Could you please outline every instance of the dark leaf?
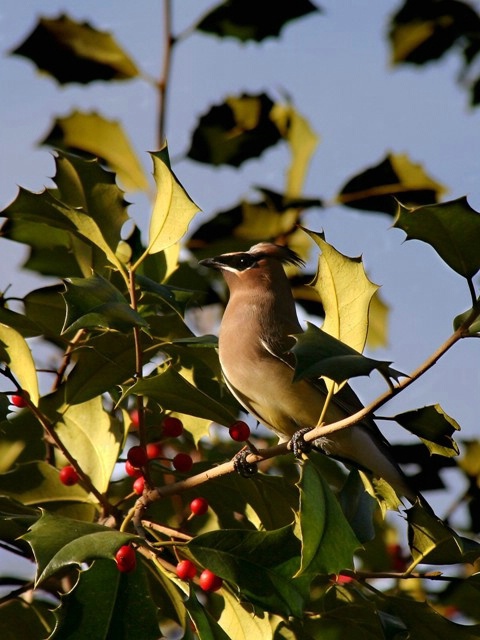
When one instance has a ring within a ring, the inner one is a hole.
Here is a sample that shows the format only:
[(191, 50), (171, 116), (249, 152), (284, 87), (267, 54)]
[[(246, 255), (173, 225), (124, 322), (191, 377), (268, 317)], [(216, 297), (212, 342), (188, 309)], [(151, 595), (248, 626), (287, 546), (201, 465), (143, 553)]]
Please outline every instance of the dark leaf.
[(427, 204), (438, 201), (445, 189), (442, 185), (428, 176), (420, 165), (412, 162), (405, 154), (388, 154), (386, 158), (377, 165), (366, 170), (349, 180), (342, 188), (337, 198), (340, 203), (349, 207), (370, 211), (377, 211), (394, 215), (396, 210), (395, 197), (405, 202), (418, 205)]
[(45, 71), (54, 77), (61, 83), (76, 82), (84, 84), (97, 80), (119, 80), (128, 79), (138, 76), (139, 72), (135, 64), (116, 42), (111, 33), (98, 31), (89, 24), (73, 21), (65, 14), (56, 19), (41, 18), (35, 28), (23, 43), (10, 53), (31, 59), (41, 71)]
[(466, 196), (458, 199), (438, 204), (412, 208), (399, 203), (397, 215), (393, 226), (401, 229), (407, 234), (407, 240), (416, 239), (431, 245), (447, 265), (463, 277), (470, 279), (480, 270), (480, 253), (477, 249), (480, 245), (480, 214), (468, 204)]
[(215, 165), (226, 164), (239, 167), (246, 160), (257, 157), (264, 151), (278, 142), (283, 137), (272, 118), (273, 101), (265, 94), (253, 95), (244, 95), (237, 97), (229, 97), (222, 105), (212, 107), (208, 113), (201, 117), (198, 125), (194, 132), (188, 157), (197, 161)]
[(437, 404), (395, 415), (394, 419), (406, 429), (420, 438), (428, 448), (431, 454), (436, 454), (450, 457), (458, 455), (459, 451), (458, 446), (451, 436), (457, 431), (461, 429), (457, 422), (445, 413), (440, 406)]
[(196, 28), (201, 31), (224, 37), (233, 37), (243, 41), (251, 40), (260, 41), (268, 37), (275, 37), (279, 35), (282, 28), (290, 21), (321, 10), (308, 0), (297, 0), (293, 3), (277, 4), (274, 12), (266, 1), (244, 0), (227, 0), (216, 7), (201, 20)]

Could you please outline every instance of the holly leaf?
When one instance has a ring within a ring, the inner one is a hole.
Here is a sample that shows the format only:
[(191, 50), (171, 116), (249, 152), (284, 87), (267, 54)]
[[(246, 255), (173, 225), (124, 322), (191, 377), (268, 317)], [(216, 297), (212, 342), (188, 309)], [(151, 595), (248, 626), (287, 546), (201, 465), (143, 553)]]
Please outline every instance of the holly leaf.
[(355, 552), (361, 545), (351, 528), (343, 513), (337, 500), (319, 471), (311, 461), (305, 461), (302, 465), (302, 472), (298, 486), (300, 494), (300, 507), (297, 523), (297, 528), (302, 544), (301, 565), (296, 575), (308, 574), (313, 577), (319, 574), (337, 574), (344, 569), (353, 569), (353, 556)]
[(316, 378), (324, 376), (337, 383), (341, 383), (352, 377), (368, 375), (376, 368), (385, 378), (392, 378), (396, 380), (400, 377), (405, 375), (391, 367), (389, 362), (366, 357), (311, 323), (307, 323), (307, 330), (300, 334), (293, 334), (296, 343), (292, 349), (296, 362), (294, 381), (305, 378)]
[(67, 312), (62, 333), (76, 331), (82, 328), (115, 330), (127, 334), (135, 325), (147, 331), (149, 325), (136, 310), (132, 309), (125, 297), (107, 280), (98, 274), (88, 278), (70, 278), (65, 281), (66, 290), (63, 294), (67, 308)]
[(62, 84), (73, 82), (86, 84), (96, 80), (123, 80), (138, 77), (139, 71), (132, 59), (126, 54), (109, 32), (99, 31), (86, 22), (82, 23), (73, 20), (64, 14), (55, 19), (41, 18), (29, 36), (10, 53), (31, 59), (40, 70), (49, 74)]
[(389, 154), (379, 164), (367, 169), (349, 180), (342, 188), (337, 197), (338, 202), (346, 206), (369, 211), (377, 211), (394, 215), (396, 210), (395, 197), (407, 203), (416, 205), (427, 204), (438, 201), (446, 190), (444, 186), (428, 176), (420, 164), (413, 163), (405, 154)]
[(232, 37), (244, 42), (250, 40), (259, 42), (268, 37), (277, 37), (288, 22), (321, 10), (308, 0), (298, 0), (294, 3), (277, 5), (274, 12), (268, 11), (268, 4), (263, 7), (253, 0), (226, 0), (211, 11), (197, 24), (196, 29), (222, 37)]
[(407, 240), (416, 239), (431, 245), (446, 264), (458, 274), (470, 280), (480, 269), (480, 253), (477, 249), (480, 245), (480, 214), (468, 204), (466, 196), (458, 199), (438, 204), (419, 207), (408, 207), (398, 202), (398, 211), (393, 226), (403, 230), (407, 236)]
[(116, 173), (127, 190), (146, 190), (148, 186), (148, 181), (138, 158), (119, 121), (107, 120), (96, 112), (88, 113), (73, 111), (70, 115), (56, 119), (52, 128), (46, 136), (39, 144), (74, 153), (80, 152), (90, 154), (104, 162)]
[(216, 165), (225, 164), (237, 167), (250, 158), (257, 158), (264, 151), (278, 142), (282, 137), (273, 117), (275, 103), (265, 94), (252, 95), (244, 94), (239, 97), (231, 96), (222, 104), (212, 107), (208, 113), (201, 117), (198, 125), (193, 133), (191, 146), (187, 154), (189, 158), (205, 163)]
[(171, 170), (168, 150), (166, 146), (158, 152), (151, 154), (154, 165), (154, 177), (157, 188), (157, 192), (150, 221), (148, 245), (146, 253), (153, 254), (164, 250), (175, 244), (184, 236), (193, 217), (200, 211), (196, 204), (192, 201)]
[(4, 324), (0, 323), (0, 360), (7, 365), (14, 375), (21, 388), (28, 393), (33, 404), (37, 405), (39, 397), (38, 379), (34, 360), (30, 349), (27, 343), (21, 334), (14, 329)]
[(431, 453), (448, 457), (452, 457), (459, 454), (459, 450), (458, 446), (452, 438), (452, 434), (461, 429), (458, 423), (444, 412), (440, 405), (436, 404), (398, 414), (394, 418), (399, 424), (412, 433), (418, 436), (427, 447)]

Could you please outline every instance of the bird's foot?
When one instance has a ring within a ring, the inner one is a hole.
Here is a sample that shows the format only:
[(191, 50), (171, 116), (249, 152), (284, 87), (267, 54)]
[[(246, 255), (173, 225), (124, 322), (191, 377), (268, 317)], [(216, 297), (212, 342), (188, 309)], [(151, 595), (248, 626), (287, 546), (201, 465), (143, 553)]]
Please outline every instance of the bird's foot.
[(294, 453), (295, 457), (300, 458), (305, 454), (311, 453), (312, 446), (310, 442), (306, 442), (304, 438), (305, 434), (312, 430), (311, 427), (303, 428), (295, 432), (290, 441), (287, 447)]
[(253, 453), (248, 447), (245, 447), (236, 454), (233, 459), (234, 471), (244, 478), (250, 478), (256, 474), (258, 470), (258, 465), (254, 462), (247, 462), (247, 456)]

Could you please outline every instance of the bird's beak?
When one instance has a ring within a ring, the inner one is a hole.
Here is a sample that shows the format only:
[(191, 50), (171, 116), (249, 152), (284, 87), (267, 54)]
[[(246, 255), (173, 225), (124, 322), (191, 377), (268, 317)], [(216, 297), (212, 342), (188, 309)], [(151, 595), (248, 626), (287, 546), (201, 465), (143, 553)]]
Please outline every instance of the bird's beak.
[(199, 261), (199, 264), (206, 267), (217, 270), (221, 269), (223, 265), (222, 264), (218, 259), (214, 257), (215, 258), (207, 258)]

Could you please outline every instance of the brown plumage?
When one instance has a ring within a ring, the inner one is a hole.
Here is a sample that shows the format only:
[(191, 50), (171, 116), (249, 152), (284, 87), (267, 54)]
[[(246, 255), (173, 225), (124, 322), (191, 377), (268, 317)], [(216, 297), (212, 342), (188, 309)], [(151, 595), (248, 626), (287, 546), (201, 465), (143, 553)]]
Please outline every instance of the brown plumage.
[[(324, 405), (326, 396), (325, 384), (320, 379), (304, 379), (293, 382), (293, 357), (289, 352), (295, 341), (290, 335), (303, 332), (298, 320), (295, 303), (283, 264), (303, 264), (302, 260), (292, 251), (286, 247), (264, 242), (251, 247), (248, 252), (229, 253), (201, 261), (203, 265), (221, 271), (229, 289), (230, 297), (221, 323), (219, 335), (219, 357), (226, 384), (242, 406), (260, 422), (278, 435), (281, 441), (288, 441), (297, 430), (316, 426)], [(371, 419), (315, 440), (314, 445), (326, 454), (383, 478), (393, 486), (397, 493), (414, 503), (418, 496), (393, 458), (389, 445)], [(350, 386), (346, 385), (331, 399), (324, 421), (330, 423), (351, 415), (362, 408), (362, 404)]]

